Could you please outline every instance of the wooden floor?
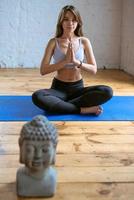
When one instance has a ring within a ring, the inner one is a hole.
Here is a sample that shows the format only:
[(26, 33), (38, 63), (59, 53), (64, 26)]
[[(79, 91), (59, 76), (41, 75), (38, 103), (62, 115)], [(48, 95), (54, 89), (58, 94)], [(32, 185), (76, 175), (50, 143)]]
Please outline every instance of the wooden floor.
[[(58, 145), (56, 166), (58, 173), (57, 190), (55, 196), (51, 199), (56, 200), (134, 200), (134, 122), (116, 122), (112, 121), (106, 122), (53, 122), (58, 129), (59, 135), (59, 141)], [(19, 156), (19, 152), (18, 139), (21, 127), (26, 122), (0, 122), (0, 200), (23, 200), (23, 198), (18, 198), (16, 195), (15, 183), (16, 179), (16, 171), (20, 165), (18, 160)], [(54, 74), (41, 77), (37, 69), (9, 69), (0, 69), (0, 94), (2, 95), (6, 94), (15, 95), (29, 95), (34, 91), (38, 89), (50, 86), (52, 78)], [(115, 95), (134, 95), (134, 77), (130, 76), (122, 71), (114, 70), (100, 70), (94, 77), (84, 74), (85, 85), (104, 84), (112, 86)]]

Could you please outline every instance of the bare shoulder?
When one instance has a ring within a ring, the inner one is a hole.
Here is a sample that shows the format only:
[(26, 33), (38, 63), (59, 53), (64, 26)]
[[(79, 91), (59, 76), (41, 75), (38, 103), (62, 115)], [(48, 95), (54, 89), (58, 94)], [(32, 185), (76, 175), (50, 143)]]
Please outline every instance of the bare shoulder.
[(88, 46), (86, 45), (90, 46), (91, 45), (90, 40), (86, 37), (81, 37), (81, 40), (84, 46)]
[(52, 54), (53, 54), (56, 42), (55, 38), (51, 38), (48, 42), (48, 43), (45, 50), (45, 56), (49, 56), (48, 55), (52, 56)]
[(55, 46), (56, 41), (55, 38), (51, 38), (49, 41), (47, 46), (51, 47), (52, 48), (56, 47)]
[(55, 38), (51, 38), (48, 42), (46, 46), (44, 55), (43, 60), (44, 62), (44, 59), (47, 64), (50, 60), (53, 54), (56, 42), (55, 43)]

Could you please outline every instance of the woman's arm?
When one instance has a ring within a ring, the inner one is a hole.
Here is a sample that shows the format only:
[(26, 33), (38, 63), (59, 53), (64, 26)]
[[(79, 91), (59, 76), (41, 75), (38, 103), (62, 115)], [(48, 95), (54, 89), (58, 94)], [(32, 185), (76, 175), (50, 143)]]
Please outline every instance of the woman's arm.
[(94, 74), (96, 74), (97, 70), (97, 66), (94, 54), (92, 48), (91, 44), (89, 40), (90, 39), (88, 39), (84, 37), (83, 36), (82, 41), (84, 47), (85, 55), (87, 63), (82, 63), (81, 69), (85, 70), (86, 71), (90, 72)]
[(55, 64), (50, 64), (51, 59), (54, 51), (55, 45), (55, 40), (54, 38), (49, 41), (45, 51), (45, 53), (41, 63), (40, 70), (41, 75), (44, 75), (58, 70), (63, 68), (65, 64), (65, 61), (61, 61)]

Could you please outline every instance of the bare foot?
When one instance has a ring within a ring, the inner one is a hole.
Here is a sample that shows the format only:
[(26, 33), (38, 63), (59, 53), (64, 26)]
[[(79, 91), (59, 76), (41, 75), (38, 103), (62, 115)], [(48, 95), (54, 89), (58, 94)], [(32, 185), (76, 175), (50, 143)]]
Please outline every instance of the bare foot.
[(90, 107), (82, 107), (80, 113), (83, 114), (93, 114), (98, 115), (102, 113), (103, 111), (102, 107), (100, 106), (94, 106)]

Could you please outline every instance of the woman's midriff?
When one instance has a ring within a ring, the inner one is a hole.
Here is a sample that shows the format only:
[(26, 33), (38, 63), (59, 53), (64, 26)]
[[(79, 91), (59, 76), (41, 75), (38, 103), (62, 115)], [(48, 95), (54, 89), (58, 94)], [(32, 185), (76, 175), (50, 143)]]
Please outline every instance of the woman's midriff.
[(74, 68), (68, 69), (63, 69), (58, 71), (55, 77), (56, 79), (66, 82), (73, 82), (81, 80), (82, 78), (80, 71), (80, 69), (77, 69), (75, 66)]

